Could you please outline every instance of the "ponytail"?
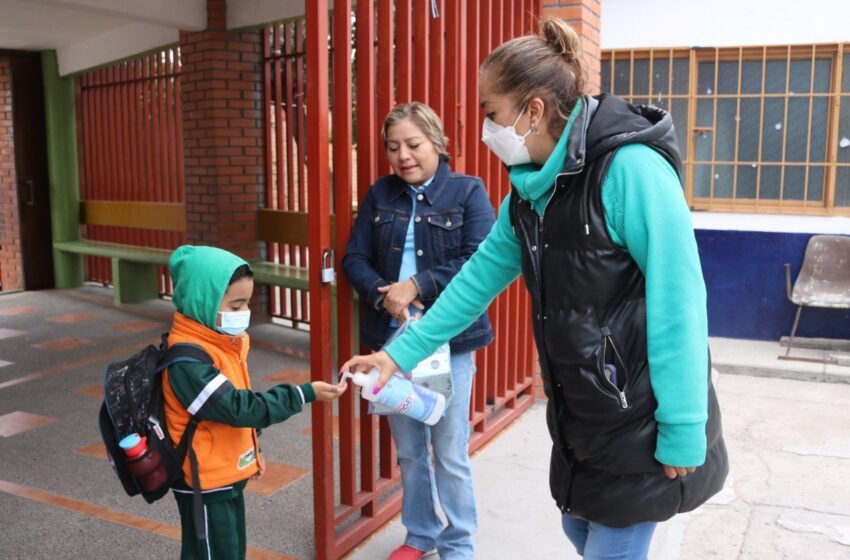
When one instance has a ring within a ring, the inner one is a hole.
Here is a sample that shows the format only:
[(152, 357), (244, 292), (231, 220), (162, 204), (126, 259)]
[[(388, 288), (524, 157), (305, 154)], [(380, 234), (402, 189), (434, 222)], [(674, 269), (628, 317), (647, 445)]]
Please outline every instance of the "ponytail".
[(487, 56), (481, 66), (481, 74), (486, 75), (493, 90), (497, 93), (507, 95), (512, 98), (518, 110), (534, 97), (541, 97), (548, 110), (548, 128), (554, 137), (559, 138), (578, 98), (584, 93), (585, 79), (580, 37), (568, 24), (558, 18), (548, 17), (541, 20), (539, 27), (539, 34), (520, 37), (501, 44)]

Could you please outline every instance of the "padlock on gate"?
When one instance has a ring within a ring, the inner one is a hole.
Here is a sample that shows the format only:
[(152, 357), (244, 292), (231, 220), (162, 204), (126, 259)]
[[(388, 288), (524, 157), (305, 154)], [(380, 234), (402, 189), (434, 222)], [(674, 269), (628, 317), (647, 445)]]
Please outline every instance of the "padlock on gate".
[(329, 249), (323, 250), (322, 259), (322, 264), (321, 277), (322, 283), (333, 283), (335, 279), (334, 260), (334, 251)]

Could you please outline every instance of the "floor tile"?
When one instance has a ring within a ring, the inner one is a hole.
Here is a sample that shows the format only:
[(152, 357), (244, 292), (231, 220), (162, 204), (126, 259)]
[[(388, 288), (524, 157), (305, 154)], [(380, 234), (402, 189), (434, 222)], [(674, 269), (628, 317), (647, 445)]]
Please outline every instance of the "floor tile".
[(16, 411), (0, 416), (0, 436), (5, 437), (10, 437), (56, 421), (56, 419), (20, 411)]
[(76, 390), (75, 393), (82, 396), (91, 397), (98, 399), (103, 399), (103, 386), (100, 384), (97, 384), (85, 387)]
[[(181, 531), (180, 527), (138, 516), (120, 510), (106, 508), (92, 503), (76, 500), (69, 497), (51, 493), (37, 488), (18, 484), (4, 480), (0, 480), (0, 492), (25, 498), (36, 502), (71, 511), (119, 525), (177, 540), (181, 539)], [(248, 545), (247, 550), (247, 558), (269, 560), (299, 560), (293, 557), (269, 550)]]
[(276, 383), (287, 383), (296, 385), (300, 385), (310, 381), (310, 373), (308, 370), (300, 369), (283, 369), (262, 378), (265, 381)]
[(39, 308), (32, 306), (16, 306), (14, 307), (0, 308), (0, 316), (13, 316), (25, 314), (30, 314), (39, 310)]
[(107, 460), (107, 455), (106, 450), (104, 445), (101, 441), (78, 449), (77, 450), (78, 453), (100, 459)]
[(137, 320), (127, 322), (113, 325), (112, 328), (127, 332), (136, 332), (158, 328), (162, 328), (161, 323), (151, 322), (153, 321)]
[(73, 337), (65, 337), (32, 345), (37, 348), (46, 349), (56, 351), (61, 351), (68, 350), (91, 344), (91, 341), (85, 339)]
[[(250, 481), (246, 489), (247, 491), (258, 495), (269, 496), (274, 494), (308, 474), (311, 470), (284, 464), (267, 461), (265, 474), (258, 480)], [(75, 450), (79, 453), (99, 459), (107, 460), (107, 455), (105, 447), (101, 441)]]
[(258, 480), (250, 481), (245, 490), (251, 493), (266, 496), (272, 495), (308, 474), (311, 470), (289, 465), (267, 461), (265, 474)]
[(0, 368), (5, 367), (11, 365), (13, 365), (13, 362), (6, 361), (4, 360), (0, 360)]
[(10, 338), (16, 336), (25, 334), (27, 332), (14, 329), (6, 328), (0, 328), (0, 339)]
[(74, 312), (76, 313), (71, 313), (48, 317), (46, 320), (53, 322), (69, 324), (74, 323), (78, 323), (88, 321), (93, 319), (97, 316), (95, 314), (84, 312)]

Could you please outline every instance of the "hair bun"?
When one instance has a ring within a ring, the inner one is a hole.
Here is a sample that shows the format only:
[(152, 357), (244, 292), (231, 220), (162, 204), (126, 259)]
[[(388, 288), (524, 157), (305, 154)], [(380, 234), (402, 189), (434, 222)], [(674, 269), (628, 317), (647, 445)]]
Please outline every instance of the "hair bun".
[(548, 17), (541, 20), (540, 29), (546, 43), (559, 55), (565, 58), (568, 63), (572, 64), (576, 64), (579, 60), (581, 56), (581, 47), (580, 38), (574, 29), (561, 19), (553, 17)]

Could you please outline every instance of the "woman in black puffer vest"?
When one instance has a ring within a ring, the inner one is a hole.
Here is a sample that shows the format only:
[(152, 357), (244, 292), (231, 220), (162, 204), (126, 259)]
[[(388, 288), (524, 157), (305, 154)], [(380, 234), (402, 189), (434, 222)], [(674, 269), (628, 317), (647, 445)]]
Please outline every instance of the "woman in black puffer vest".
[(670, 115), (654, 107), (635, 107), (612, 95), (584, 96), (578, 35), (559, 19), (545, 19), (540, 34), (511, 40), (495, 49), (482, 64), (479, 91), (484, 114), (483, 141), (508, 167), (513, 190), (503, 202), (494, 228), (421, 322), (376, 355), (354, 357), (343, 367), (360, 370), (379, 366), (384, 377), (409, 367), (461, 329), (521, 273), (532, 298), (532, 320), (548, 402), (547, 421), (553, 444), (550, 468), (550, 486), (568, 538), (585, 558), (646, 558), (656, 523), (698, 507), (721, 489), (729, 469), (717, 400), (711, 383), (705, 287), (690, 216), (680, 182), (680, 160)]

